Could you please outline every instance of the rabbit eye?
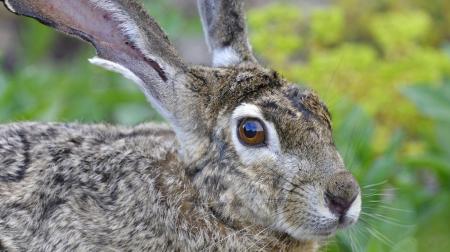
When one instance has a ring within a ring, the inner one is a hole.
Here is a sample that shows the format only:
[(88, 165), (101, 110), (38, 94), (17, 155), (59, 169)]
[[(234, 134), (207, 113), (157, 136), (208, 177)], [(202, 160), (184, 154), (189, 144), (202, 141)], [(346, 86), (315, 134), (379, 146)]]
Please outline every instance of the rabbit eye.
[(238, 127), (238, 132), (239, 140), (244, 144), (250, 146), (261, 146), (265, 144), (266, 135), (265, 130), (263, 124), (260, 120), (252, 118), (248, 118), (241, 120)]

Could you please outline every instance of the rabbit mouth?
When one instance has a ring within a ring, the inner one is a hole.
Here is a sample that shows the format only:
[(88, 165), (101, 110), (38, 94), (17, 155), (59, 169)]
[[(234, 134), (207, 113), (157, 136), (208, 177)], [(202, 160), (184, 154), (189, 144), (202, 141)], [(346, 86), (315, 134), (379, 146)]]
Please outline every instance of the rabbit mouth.
[(317, 236), (319, 239), (328, 238), (332, 236), (336, 233), (336, 229), (331, 229), (333, 230), (324, 230), (318, 231), (312, 235), (314, 235)]
[(339, 218), (337, 226), (338, 229), (344, 229), (356, 223), (357, 221), (357, 219), (350, 217), (346, 215)]
[(336, 233), (339, 228), (339, 225), (337, 221), (331, 221), (330, 223), (324, 224), (319, 225), (321, 226), (311, 227), (313, 226), (305, 227), (296, 227), (298, 228), (289, 227), (285, 232), (295, 239), (300, 240), (323, 240), (327, 239), (331, 237)]
[(351, 214), (347, 214), (342, 216), (335, 219), (331, 219), (329, 223), (324, 225), (323, 224), (321, 228), (313, 229), (311, 233), (310, 231), (310, 236), (314, 239), (325, 239), (330, 237), (334, 235), (338, 230), (342, 230), (347, 228), (356, 223), (358, 219), (358, 217), (356, 217)]
[(335, 234), (338, 230), (341, 230), (346, 228), (356, 223), (357, 220), (351, 217), (347, 216), (343, 216), (336, 221), (334, 221), (326, 228), (322, 228), (314, 230), (310, 235), (315, 239), (325, 239), (329, 238)]
[(279, 219), (279, 225), (277, 225), (278, 229), (287, 233), (296, 240), (322, 240), (327, 239), (334, 235), (339, 230), (347, 228), (356, 223), (359, 217), (360, 209), (360, 197), (359, 194), (355, 202), (345, 214), (339, 215), (334, 214), (326, 208), (317, 208), (314, 210), (306, 211), (309, 215), (309, 220), (301, 223), (290, 218), (283, 219)]
[(311, 233), (312, 236), (316, 236), (319, 239), (332, 237), (338, 230), (340, 230), (344, 229), (356, 223), (356, 221), (353, 217), (344, 216), (333, 222), (328, 226), (329, 227), (317, 229), (312, 232)]
[(296, 230), (294, 231), (296, 232), (289, 232), (292, 237), (299, 240), (325, 240), (335, 235), (338, 230), (343, 229), (347, 227), (352, 224), (347, 224), (350, 222), (346, 222), (346, 224), (340, 224), (342, 223), (338, 220), (330, 220), (330, 222), (326, 224), (322, 223), (320, 226), (314, 227), (309, 227), (302, 230), (301, 228)]

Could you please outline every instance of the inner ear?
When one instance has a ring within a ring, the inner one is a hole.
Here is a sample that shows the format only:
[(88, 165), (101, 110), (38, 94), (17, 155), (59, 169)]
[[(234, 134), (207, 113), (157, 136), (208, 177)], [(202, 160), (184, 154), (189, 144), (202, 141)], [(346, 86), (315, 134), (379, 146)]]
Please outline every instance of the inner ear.
[[(112, 18), (112, 14), (107, 12), (103, 3), (103, 8), (99, 7), (91, 1), (87, 0), (79, 0), (75, 1), (63, 0), (64, 1), (48, 0), (20, 1), (19, 2), (7, 0), (5, 2), (13, 11), (23, 15), (32, 17), (37, 19), (44, 24), (78, 37), (82, 38), (94, 44), (94, 46), (105, 46), (116, 49), (120, 47), (125, 48), (123, 45), (127, 43), (119, 27), (120, 24)], [(118, 8), (115, 6), (109, 6), (113, 9)], [(29, 6), (24, 7), (25, 4)]]
[[(168, 79), (161, 64), (156, 61), (154, 56), (149, 53), (146, 49), (148, 45), (146, 38), (147, 34), (140, 28), (134, 19), (138, 19), (142, 17), (132, 15), (140, 10), (138, 4), (133, 4), (126, 9), (121, 5), (120, 1), (92, 0), (24, 0), (20, 1), (10, 0), (6, 0), (5, 5), (12, 11), (19, 14), (32, 17), (47, 25), (65, 33), (81, 38), (91, 43), (96, 49), (100, 57), (127, 66), (132, 70), (128, 65), (146, 64), (156, 71), (160, 78), (164, 81)], [(158, 34), (151, 34), (157, 37)], [(162, 39), (161, 43), (166, 42)]]

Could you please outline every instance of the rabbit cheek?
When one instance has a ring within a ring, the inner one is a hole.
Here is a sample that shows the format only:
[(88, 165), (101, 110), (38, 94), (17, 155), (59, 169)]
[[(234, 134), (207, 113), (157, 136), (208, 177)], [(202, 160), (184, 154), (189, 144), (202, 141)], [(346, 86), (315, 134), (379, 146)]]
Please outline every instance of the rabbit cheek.
[[(257, 205), (262, 207), (267, 205), (268, 199), (274, 197), (274, 189), (273, 185), (275, 184), (276, 176), (273, 176), (273, 173), (269, 170), (267, 166), (259, 165), (255, 165), (250, 167), (245, 167), (245, 169), (241, 172), (247, 175), (248, 181), (245, 183), (249, 183), (247, 195), (244, 199), (245, 201), (253, 200), (252, 204)], [(238, 185), (237, 190), (242, 190), (242, 185)], [(245, 198), (250, 198), (246, 200)]]
[[(321, 212), (316, 209), (315, 205), (323, 205), (319, 202), (320, 197), (315, 197), (320, 193), (316, 193), (317, 191), (314, 185), (308, 185), (299, 190), (293, 190), (287, 196), (286, 194), (285, 204), (280, 207), (277, 211), (276, 229), (287, 233), (297, 240), (315, 240), (327, 237), (335, 232), (336, 228), (333, 229), (334, 222), (330, 224), (327, 218), (323, 218), (318, 212)], [(316, 230), (326, 230), (320, 234), (316, 234)]]

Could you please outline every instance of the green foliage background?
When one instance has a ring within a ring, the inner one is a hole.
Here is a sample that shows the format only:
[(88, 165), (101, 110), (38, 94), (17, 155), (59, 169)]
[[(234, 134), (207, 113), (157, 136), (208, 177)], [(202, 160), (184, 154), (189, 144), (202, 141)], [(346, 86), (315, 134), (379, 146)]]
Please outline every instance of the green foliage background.
[[(341, 233), (322, 250), (327, 251), (446, 251), (450, 246), (450, 45), (450, 2), (445, 0), (408, 0), (396, 1), (334, 0), (332, 4), (308, 12), (299, 6), (283, 2), (249, 10), (248, 19), (252, 44), (261, 61), (281, 72), (289, 80), (309, 86), (317, 92), (328, 105), (333, 115), (335, 141), (348, 166), (363, 186), (363, 213), (358, 224), (350, 230)], [(18, 61), (14, 71), (0, 70), (0, 123), (28, 120), (55, 121), (106, 122), (132, 125), (144, 121), (163, 120), (148, 104), (135, 85), (117, 76), (87, 64), (86, 59), (94, 54), (93, 50), (84, 47), (75, 51), (76, 55), (62, 61), (51, 54), (61, 37), (47, 28), (31, 20), (23, 20), (20, 26), (20, 40), (17, 45)], [(198, 20), (187, 17), (162, 1), (151, 1), (152, 13), (173, 38), (202, 35)], [(0, 50), (0, 62), (5, 58)]]

